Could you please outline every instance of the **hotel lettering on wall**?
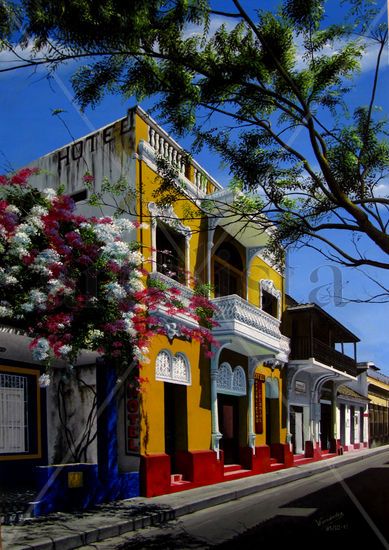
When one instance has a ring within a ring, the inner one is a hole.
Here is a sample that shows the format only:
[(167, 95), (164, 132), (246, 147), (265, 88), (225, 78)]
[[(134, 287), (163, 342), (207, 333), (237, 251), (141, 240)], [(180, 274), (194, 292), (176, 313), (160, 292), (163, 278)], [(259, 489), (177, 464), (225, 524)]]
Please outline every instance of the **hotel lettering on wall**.
[(263, 401), (262, 397), (263, 393), (263, 385), (265, 381), (265, 376), (262, 374), (256, 373), (254, 379), (254, 384), (255, 406), (255, 434), (263, 434)]
[(78, 141), (58, 151), (57, 156), (57, 161), (59, 172), (62, 166), (66, 166), (81, 159), (86, 155), (93, 153), (102, 145), (104, 146), (114, 141), (116, 136), (121, 136), (131, 132), (133, 125), (133, 121), (131, 116), (128, 116), (101, 130), (93, 134), (89, 135), (81, 141)]
[(139, 393), (129, 379), (126, 385), (125, 414), (126, 444), (126, 454), (132, 455), (134, 454), (138, 455), (140, 451), (140, 404)]

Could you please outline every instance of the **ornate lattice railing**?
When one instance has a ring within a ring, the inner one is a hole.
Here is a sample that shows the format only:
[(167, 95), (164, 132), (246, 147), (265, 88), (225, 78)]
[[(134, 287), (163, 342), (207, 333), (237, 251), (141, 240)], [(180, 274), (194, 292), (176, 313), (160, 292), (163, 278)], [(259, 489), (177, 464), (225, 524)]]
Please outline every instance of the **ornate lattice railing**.
[[(216, 298), (212, 301), (217, 309), (214, 317), (216, 321), (239, 321), (262, 332), (281, 339), (280, 326), (280, 321), (274, 317), (266, 313), (237, 295), (230, 295), (222, 297)], [(286, 346), (286, 341), (282, 340)]]

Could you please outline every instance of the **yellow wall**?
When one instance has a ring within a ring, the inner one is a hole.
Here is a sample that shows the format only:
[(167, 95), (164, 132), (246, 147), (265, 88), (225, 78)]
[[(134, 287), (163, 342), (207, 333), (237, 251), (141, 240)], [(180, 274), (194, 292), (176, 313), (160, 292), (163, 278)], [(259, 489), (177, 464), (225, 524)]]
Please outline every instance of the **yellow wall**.
[(188, 446), (190, 450), (201, 450), (210, 448), (211, 432), (211, 421), (209, 389), (209, 366), (201, 358), (202, 352), (198, 343), (193, 343), (182, 340), (174, 339), (171, 345), (165, 336), (157, 336), (150, 342), (150, 362), (142, 366), (141, 377), (147, 377), (148, 381), (143, 385), (142, 398), (142, 430), (141, 453), (160, 453), (165, 451), (164, 426), (164, 382), (155, 380), (155, 363), (157, 354), (163, 349), (169, 350), (173, 355), (177, 352), (185, 353), (190, 363), (192, 383), (187, 387), (188, 429)]
[[(188, 427), (188, 450), (210, 449), (211, 433), (210, 390), (209, 361), (204, 358), (203, 352), (197, 342), (191, 343), (175, 338), (171, 344), (164, 336), (155, 336), (150, 343), (150, 362), (142, 367), (141, 376), (149, 378), (142, 392), (142, 427), (141, 454), (163, 453), (165, 449), (164, 426), (164, 382), (155, 380), (155, 365), (156, 357), (160, 350), (167, 349), (174, 355), (178, 351), (185, 353), (191, 365), (192, 385), (187, 387)], [(207, 250), (207, 233), (201, 225), (199, 220), (187, 220), (185, 209), (189, 204), (193, 210), (196, 206), (184, 197), (173, 205), (174, 211), (178, 218), (184, 218), (183, 223), (193, 230), (190, 242), (190, 273), (205, 281)], [(260, 258), (255, 258), (251, 264), (247, 301), (259, 306), (259, 280), (268, 279), (273, 281), (277, 289), (282, 291), (284, 308), (284, 288), (283, 277)], [(157, 187), (156, 174), (146, 163), (138, 159), (136, 171), (137, 175), (137, 189), (142, 203), (141, 208), (145, 217), (143, 221), (149, 222), (148, 202), (155, 202), (156, 198), (153, 193)], [(136, 151), (141, 140), (148, 141), (148, 125), (140, 116), (136, 115), (135, 138)], [(151, 258), (151, 224), (147, 229), (139, 230), (138, 238), (144, 243), (143, 253), (146, 257)], [(280, 425), (280, 442), (286, 442), (286, 428), (282, 428), (282, 383), (279, 370), (275, 369), (273, 376), (279, 379), (280, 398), (278, 402)], [(266, 445), (265, 384), (263, 384), (263, 410), (264, 433), (256, 436), (256, 445)], [(244, 430), (241, 430), (241, 445), (247, 444), (247, 419), (243, 419)], [(271, 369), (261, 366), (256, 371), (271, 377)], [(147, 261), (145, 265), (146, 270), (152, 271), (151, 262)], [(193, 178), (193, 168), (188, 175)], [(247, 411), (247, 397), (244, 402)], [(245, 260), (244, 249), (242, 253)]]
[[(286, 439), (287, 431), (286, 426), (282, 428), (282, 398), (284, 389), (283, 386), (283, 380), (280, 371), (277, 367), (272, 374), (271, 368), (261, 365), (256, 368), (256, 373), (264, 375), (266, 380), (267, 376), (268, 377), (278, 378), (279, 387), (278, 412), (279, 414), (279, 423), (280, 429), (279, 440), (278, 442), (282, 443), (286, 443)], [(256, 434), (256, 446), (266, 445), (266, 393), (265, 381), (262, 386), (263, 419), (263, 434)]]
[(271, 267), (262, 259), (256, 256), (252, 261), (248, 281), (248, 301), (258, 307), (260, 303), (259, 288), (259, 283), (261, 279), (267, 279), (272, 280), (276, 288), (282, 292), (282, 312), (285, 308), (285, 300), (284, 277)]

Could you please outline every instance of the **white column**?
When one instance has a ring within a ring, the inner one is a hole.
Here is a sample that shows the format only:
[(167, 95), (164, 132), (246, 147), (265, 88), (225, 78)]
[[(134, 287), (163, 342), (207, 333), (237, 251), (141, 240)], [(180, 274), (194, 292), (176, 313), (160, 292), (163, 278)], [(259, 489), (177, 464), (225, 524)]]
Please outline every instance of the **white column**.
[(335, 440), (337, 439), (338, 435), (337, 414), (337, 388), (339, 384), (338, 384), (334, 382), (333, 384), (332, 391), (332, 404), (331, 408), (332, 422), (332, 435)]
[(253, 397), (254, 379), (255, 369), (256, 371), (257, 360), (254, 358), (249, 358), (248, 377), (248, 389), (247, 387), (248, 395), (248, 446), (252, 448), (254, 456), (255, 454), (255, 447), (256, 435), (254, 429), (254, 401)]
[(210, 374), (211, 382), (211, 411), (212, 441), (212, 449), (216, 452), (218, 461), (219, 460), (220, 454), (219, 442), (222, 436), (222, 435), (219, 431), (218, 412), (217, 389), (217, 378), (218, 360), (219, 354), (215, 354), (211, 361), (211, 370)]
[(151, 271), (156, 273), (157, 269), (157, 260), (156, 239), (156, 231), (157, 225), (156, 218), (153, 216), (151, 219)]
[(368, 445), (369, 437), (369, 418), (368, 407), (366, 406), (364, 410), (363, 420), (364, 424), (364, 430), (363, 428), (364, 438), (364, 443), (367, 443)]
[(190, 237), (186, 235), (185, 240), (185, 282), (188, 287), (190, 283), (190, 276), (191, 272), (190, 265)]
[(351, 438), (350, 439), (351, 431), (351, 413), (349, 405), (345, 405), (345, 444), (346, 446), (350, 446), (350, 442)]

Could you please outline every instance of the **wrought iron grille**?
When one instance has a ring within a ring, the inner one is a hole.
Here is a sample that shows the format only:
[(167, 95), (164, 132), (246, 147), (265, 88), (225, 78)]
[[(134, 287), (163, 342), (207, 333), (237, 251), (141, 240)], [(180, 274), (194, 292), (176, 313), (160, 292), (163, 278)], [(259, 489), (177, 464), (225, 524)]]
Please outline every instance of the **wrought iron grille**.
[(0, 374), (0, 453), (17, 453), (28, 452), (28, 443), (29, 439), (28, 428), (28, 404), (27, 377), (18, 375), (4, 374)]

